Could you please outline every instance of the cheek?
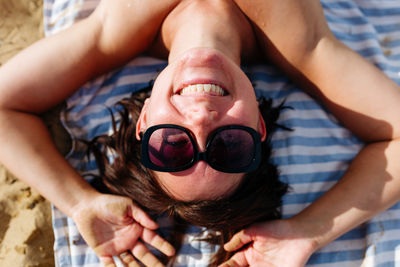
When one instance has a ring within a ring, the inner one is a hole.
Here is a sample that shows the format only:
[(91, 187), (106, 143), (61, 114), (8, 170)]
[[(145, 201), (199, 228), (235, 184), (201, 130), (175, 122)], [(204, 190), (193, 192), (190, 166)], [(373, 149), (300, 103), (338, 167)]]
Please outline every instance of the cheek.
[(228, 112), (227, 115), (230, 117), (235, 118), (235, 119), (239, 125), (240, 124), (246, 125), (251, 127), (255, 127), (258, 125), (259, 115), (258, 103), (254, 100), (250, 100), (248, 101), (237, 101)]
[(164, 97), (155, 97), (149, 101), (151, 101), (146, 111), (147, 123), (148, 121), (149, 126), (157, 124), (167, 123), (173, 121), (174, 118), (177, 117), (176, 111), (172, 108), (169, 101)]
[(161, 120), (168, 118), (168, 113), (169, 115), (173, 111), (169, 105), (171, 98), (172, 94), (172, 88), (171, 73), (170, 66), (168, 66), (159, 74), (154, 83), (151, 95), (149, 99), (149, 104), (147, 110), (147, 117), (148, 121), (155, 120), (161, 118)]

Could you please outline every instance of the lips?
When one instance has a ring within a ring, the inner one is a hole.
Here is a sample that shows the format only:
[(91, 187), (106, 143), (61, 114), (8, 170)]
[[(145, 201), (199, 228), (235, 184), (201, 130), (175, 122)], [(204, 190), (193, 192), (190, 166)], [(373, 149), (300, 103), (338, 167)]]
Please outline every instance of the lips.
[(181, 95), (199, 95), (199, 94), (203, 95), (220, 96), (224, 96), (228, 94), (223, 88), (218, 85), (214, 84), (192, 84), (181, 89), (178, 93)]
[(230, 70), (227, 67), (228, 63), (226, 57), (218, 51), (208, 48), (194, 48), (187, 52), (178, 60), (176, 62), (175, 74), (173, 80), (173, 94), (186, 96), (184, 95), (225, 96), (231, 94), (230, 90), (233, 88), (233, 84)]

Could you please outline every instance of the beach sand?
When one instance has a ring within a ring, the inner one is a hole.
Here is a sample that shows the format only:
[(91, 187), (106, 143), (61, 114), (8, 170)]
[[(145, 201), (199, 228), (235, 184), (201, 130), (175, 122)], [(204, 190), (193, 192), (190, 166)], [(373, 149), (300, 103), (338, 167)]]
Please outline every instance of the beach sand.
[[(45, 201), (37, 192), (19, 180), (9, 173), (2, 167), (0, 167), (0, 267), (28, 267), (38, 266), (43, 267), (54, 266), (53, 249), (53, 245), (54, 239), (51, 227), (51, 211), (49, 202)], [(25, 47), (32, 43), (43, 36), (42, 11), (42, 0), (0, 0), (0, 64), (3, 64), (14, 55)]]

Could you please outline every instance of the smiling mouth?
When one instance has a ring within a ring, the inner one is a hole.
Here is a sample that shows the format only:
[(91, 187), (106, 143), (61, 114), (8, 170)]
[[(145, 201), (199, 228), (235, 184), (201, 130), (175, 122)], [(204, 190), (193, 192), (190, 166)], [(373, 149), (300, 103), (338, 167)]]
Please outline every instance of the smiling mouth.
[(218, 85), (212, 84), (194, 84), (185, 87), (180, 90), (179, 93), (181, 95), (193, 95), (200, 94), (216, 96), (224, 96), (228, 95), (227, 91), (226, 91)]

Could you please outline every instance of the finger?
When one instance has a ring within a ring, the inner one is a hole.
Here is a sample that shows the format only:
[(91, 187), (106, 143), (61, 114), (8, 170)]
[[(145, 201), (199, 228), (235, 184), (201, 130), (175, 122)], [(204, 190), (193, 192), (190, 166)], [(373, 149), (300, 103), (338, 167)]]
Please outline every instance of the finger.
[(126, 252), (121, 254), (120, 253), (119, 259), (120, 257), (121, 262), (125, 263), (129, 267), (140, 267), (140, 266), (136, 261), (132, 254), (128, 253), (130, 252)]
[(168, 256), (173, 256), (175, 253), (175, 248), (168, 242), (160, 236), (153, 231), (145, 228), (144, 227), (141, 238), (142, 240), (163, 253)]
[(133, 255), (141, 262), (146, 266), (149, 266), (160, 267), (164, 266), (149, 250), (143, 243), (139, 242), (137, 242), (132, 251)]
[(130, 214), (134, 220), (144, 227), (147, 228), (154, 230), (158, 228), (158, 224), (151, 219), (150, 216), (139, 207), (135, 204), (133, 202), (130, 211), (131, 214)]
[(116, 265), (112, 257), (106, 256), (100, 256), (99, 259), (101, 263), (102, 263), (104, 267), (116, 267)]
[(217, 267), (246, 267), (250, 265), (248, 263), (243, 252), (239, 252), (239, 253), (234, 254), (228, 261)]
[(246, 232), (247, 231), (243, 230), (233, 236), (229, 242), (228, 242), (224, 245), (224, 249), (227, 251), (234, 251), (240, 248), (248, 243), (252, 242), (252, 238), (250, 235), (246, 234)]

